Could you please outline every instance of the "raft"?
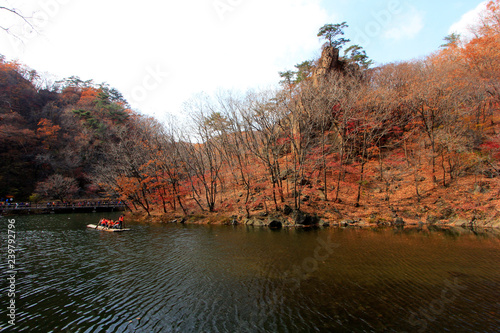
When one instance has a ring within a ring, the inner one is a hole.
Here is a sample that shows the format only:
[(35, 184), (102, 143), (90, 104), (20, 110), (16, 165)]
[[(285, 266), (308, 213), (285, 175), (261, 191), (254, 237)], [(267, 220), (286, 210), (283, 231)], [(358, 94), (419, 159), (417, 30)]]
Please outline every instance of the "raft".
[(116, 229), (106, 227), (102, 226), (99, 226), (94, 224), (90, 224), (86, 227), (89, 228), (103, 231), (114, 232), (119, 232), (128, 231), (132, 230), (130, 228)]

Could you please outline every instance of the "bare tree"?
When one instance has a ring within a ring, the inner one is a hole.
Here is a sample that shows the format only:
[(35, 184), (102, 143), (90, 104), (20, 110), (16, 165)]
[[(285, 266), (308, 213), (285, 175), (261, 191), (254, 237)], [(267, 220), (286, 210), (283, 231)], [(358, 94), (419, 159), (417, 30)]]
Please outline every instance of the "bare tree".
[(58, 199), (62, 202), (65, 202), (66, 199), (70, 198), (77, 193), (79, 189), (77, 181), (73, 178), (69, 177), (65, 177), (59, 174), (55, 174), (48, 177), (45, 181), (38, 183), (35, 192), (47, 198), (54, 199)]
[[(28, 25), (31, 29), (35, 30), (35, 28), (31, 22), (30, 22), (28, 17), (21, 13), (18, 9), (9, 7), (1, 6), (0, 7), (0, 11), (5, 12), (6, 12), (12, 16), (19, 19)], [(4, 30), (7, 33), (12, 35), (16, 38), (18, 38), (16, 35), (11, 33), (11, 27), (3, 26), (5, 25), (0, 25), (0, 29)]]
[(218, 125), (223, 126), (214, 119), (221, 115), (214, 112), (213, 105), (207, 96), (200, 96), (185, 105), (186, 110), (189, 114), (193, 122), (195, 135), (198, 142), (191, 142), (192, 138), (184, 138), (184, 150), (187, 158), (186, 165), (187, 169), (192, 180), (194, 194), (198, 194), (196, 187), (195, 180), (203, 187), (204, 193), (205, 201), (210, 212), (214, 212), (216, 202), (219, 192), (219, 186), (221, 182), (221, 169), (223, 165), (223, 161), (220, 148), (216, 141), (217, 136), (222, 135)]
[(267, 172), (272, 188), (272, 197), (276, 210), (280, 210), (280, 206), (278, 202), (279, 197), (284, 204), (283, 180), (281, 176), (281, 172), (282, 168), (280, 158), (286, 150), (286, 136), (279, 124), (283, 119), (282, 114), (280, 114), (278, 104), (275, 98), (275, 93), (271, 91), (267, 91), (259, 94), (248, 94), (244, 106), (241, 111), (241, 116), (243, 124), (245, 148), (254, 155), (259, 162), (263, 165)]

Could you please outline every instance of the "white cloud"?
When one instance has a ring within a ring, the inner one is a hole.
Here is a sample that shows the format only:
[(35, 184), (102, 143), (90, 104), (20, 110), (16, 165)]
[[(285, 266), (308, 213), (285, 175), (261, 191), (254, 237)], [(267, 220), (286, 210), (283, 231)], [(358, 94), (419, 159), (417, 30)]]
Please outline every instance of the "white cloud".
[[(49, 12), (49, 19), (40, 30), (40, 35), (25, 40), (24, 46), (14, 47), (0, 38), (0, 43), (5, 46), (2, 51), (10, 59), (15, 58), (41, 72), (50, 72), (62, 77), (76, 75), (84, 79), (93, 79), (97, 82), (105, 81), (120, 90), (134, 107), (146, 113), (160, 117), (163, 112), (178, 113), (184, 100), (200, 91), (212, 92), (218, 88), (243, 90), (261, 85), (276, 84), (279, 80), (277, 73), (305, 60), (319, 48), (320, 44), (316, 35), (318, 28), (326, 22), (327, 15), (319, 0), (216, 0), (164, 1), (145, 0), (140, 2), (130, 0), (114, 1), (88, 0), (84, 2), (72, 0), (24, 0), (30, 10), (44, 12), (40, 5), (48, 2), (59, 4)], [(150, 71), (162, 72), (161, 78), (155, 80)]]
[(477, 6), (477, 7), (470, 11), (464, 14), (459, 21), (454, 23), (449, 29), (448, 34), (457, 33), (461, 35), (466, 38), (472, 37), (472, 32), (471, 34), (470, 28), (479, 21), (481, 12), (483, 12), (486, 8), (486, 6), (489, 1), (484, 1)]
[(420, 31), (424, 28), (424, 13), (420, 11), (414, 7), (408, 7), (406, 11), (396, 16), (388, 27), (383, 36), (387, 39), (391, 39), (397, 41), (405, 39), (411, 39), (417, 36)]

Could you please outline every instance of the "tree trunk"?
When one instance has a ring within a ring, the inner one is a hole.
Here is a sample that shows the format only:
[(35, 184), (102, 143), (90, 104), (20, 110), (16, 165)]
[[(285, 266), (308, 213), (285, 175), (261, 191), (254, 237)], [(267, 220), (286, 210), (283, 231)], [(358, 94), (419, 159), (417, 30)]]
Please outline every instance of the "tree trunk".
[(356, 206), (359, 206), (361, 194), (362, 185), (364, 180), (364, 167), (366, 162), (364, 160), (361, 164), (360, 177), (360, 179), (358, 187), (358, 191), (356, 201)]

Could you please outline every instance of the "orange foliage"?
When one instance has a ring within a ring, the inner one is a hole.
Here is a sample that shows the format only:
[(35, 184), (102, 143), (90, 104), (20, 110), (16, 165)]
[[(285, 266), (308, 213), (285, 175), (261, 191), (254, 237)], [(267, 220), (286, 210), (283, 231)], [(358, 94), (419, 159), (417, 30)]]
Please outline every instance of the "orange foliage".
[(43, 118), (39, 121), (38, 125), (38, 129), (36, 131), (37, 138), (38, 138), (43, 141), (42, 142), (45, 149), (49, 149), (50, 148), (50, 144), (56, 141), (57, 140), (57, 136), (61, 128), (61, 127), (57, 125), (53, 125), (53, 124), (50, 120)]
[(77, 104), (80, 107), (90, 107), (94, 105), (97, 97), (99, 93), (99, 90), (95, 88), (91, 87), (87, 87), (82, 89), (80, 96), (80, 98)]

